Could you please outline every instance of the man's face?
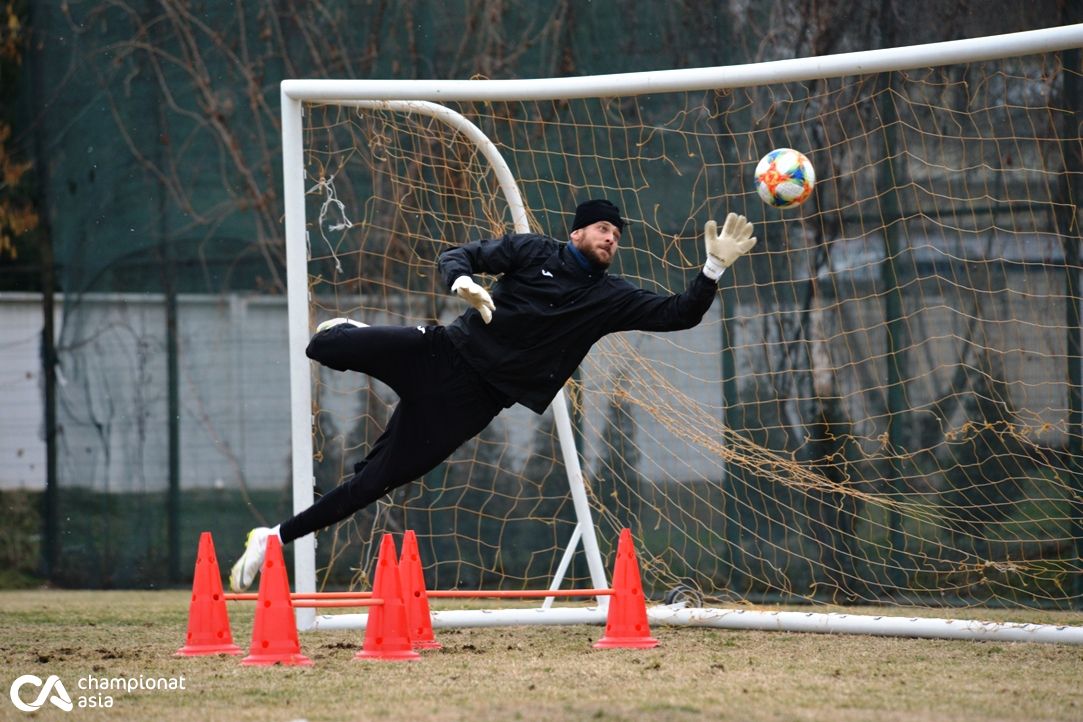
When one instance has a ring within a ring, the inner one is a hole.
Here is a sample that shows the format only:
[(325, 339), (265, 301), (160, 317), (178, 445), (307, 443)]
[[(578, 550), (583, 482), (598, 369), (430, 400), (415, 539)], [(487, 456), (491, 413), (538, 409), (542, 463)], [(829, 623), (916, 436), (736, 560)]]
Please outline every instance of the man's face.
[(615, 256), (621, 233), (620, 229), (608, 221), (599, 221), (571, 232), (570, 238), (573, 243), (586, 258), (598, 267), (608, 268)]

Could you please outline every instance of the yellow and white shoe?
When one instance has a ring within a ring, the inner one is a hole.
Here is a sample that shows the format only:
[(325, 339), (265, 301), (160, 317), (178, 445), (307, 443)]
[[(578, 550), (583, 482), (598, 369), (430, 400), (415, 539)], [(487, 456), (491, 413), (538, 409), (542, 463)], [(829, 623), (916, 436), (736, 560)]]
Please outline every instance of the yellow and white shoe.
[(277, 534), (277, 528), (258, 527), (251, 530), (247, 537), (244, 551), (241, 556), (233, 566), (230, 575), (230, 587), (232, 591), (237, 593), (245, 591), (252, 583), (262, 567), (266, 551), (267, 539), (273, 534)]

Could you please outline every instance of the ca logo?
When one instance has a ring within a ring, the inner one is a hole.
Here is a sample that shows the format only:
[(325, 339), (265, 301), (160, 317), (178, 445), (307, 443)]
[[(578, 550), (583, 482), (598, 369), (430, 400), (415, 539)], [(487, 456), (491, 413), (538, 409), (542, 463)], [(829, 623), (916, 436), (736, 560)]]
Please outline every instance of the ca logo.
[[(59, 677), (51, 674), (44, 683), (37, 675), (27, 674), (16, 678), (10, 687), (10, 699), (15, 707), (24, 712), (34, 712), (41, 708), (47, 700), (62, 710), (68, 712), (72, 711), (73, 707), (72, 701)], [(34, 701), (28, 704), (23, 701), (20, 696), (20, 691), (22, 687), (29, 684), (42, 689)]]

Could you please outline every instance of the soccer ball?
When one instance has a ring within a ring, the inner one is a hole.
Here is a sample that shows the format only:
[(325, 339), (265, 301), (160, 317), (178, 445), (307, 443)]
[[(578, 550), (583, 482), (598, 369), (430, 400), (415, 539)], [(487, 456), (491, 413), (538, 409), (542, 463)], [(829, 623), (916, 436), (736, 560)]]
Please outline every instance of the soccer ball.
[(771, 151), (762, 158), (755, 169), (755, 187), (758, 194), (764, 202), (777, 208), (784, 209), (795, 207), (807, 199), (811, 194), (816, 180), (814, 168), (806, 156), (800, 152), (789, 148), (780, 148)]

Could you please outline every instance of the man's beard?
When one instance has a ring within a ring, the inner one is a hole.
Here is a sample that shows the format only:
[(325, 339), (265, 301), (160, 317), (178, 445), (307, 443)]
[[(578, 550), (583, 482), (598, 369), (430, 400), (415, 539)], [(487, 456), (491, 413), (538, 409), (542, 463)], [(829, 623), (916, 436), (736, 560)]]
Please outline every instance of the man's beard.
[(607, 269), (610, 265), (614, 256), (610, 253), (608, 259), (604, 259), (598, 255), (597, 251), (591, 247), (587, 249), (580, 249), (589, 262), (597, 268), (602, 270)]

